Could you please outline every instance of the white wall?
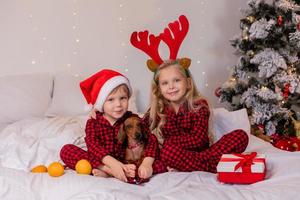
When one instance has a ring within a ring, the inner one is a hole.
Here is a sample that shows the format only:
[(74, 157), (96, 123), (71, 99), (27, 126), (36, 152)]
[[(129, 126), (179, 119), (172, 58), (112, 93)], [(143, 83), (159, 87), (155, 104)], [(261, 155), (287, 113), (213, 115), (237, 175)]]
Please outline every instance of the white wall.
[[(227, 41), (240, 32), (239, 25), (240, 16), (239, 7), (246, 7), (246, 1), (242, 0), (154, 0), (112, 0), (108, 1), (100, 0), (0, 0), (0, 6), (0, 75), (39, 72), (47, 72), (56, 73), (62, 71), (72, 74), (78, 74), (86, 77), (94, 73), (102, 67), (108, 67), (116, 69), (128, 76), (133, 84), (139, 91), (138, 99), (140, 111), (144, 111), (148, 105), (150, 82), (152, 74), (146, 67), (145, 62), (148, 57), (143, 53), (130, 45), (129, 39), (132, 32), (146, 29), (155, 34), (160, 33), (167, 24), (177, 19), (179, 15), (184, 14), (190, 19), (190, 30), (187, 37), (182, 45), (179, 55), (192, 58), (192, 64), (190, 68), (200, 91), (211, 100), (215, 106), (219, 106), (217, 99), (214, 95), (214, 90), (226, 80), (229, 74), (228, 67), (236, 63), (236, 58), (233, 54), (233, 49)], [(166, 47), (161, 45), (161, 50), (164, 57), (169, 56)]]

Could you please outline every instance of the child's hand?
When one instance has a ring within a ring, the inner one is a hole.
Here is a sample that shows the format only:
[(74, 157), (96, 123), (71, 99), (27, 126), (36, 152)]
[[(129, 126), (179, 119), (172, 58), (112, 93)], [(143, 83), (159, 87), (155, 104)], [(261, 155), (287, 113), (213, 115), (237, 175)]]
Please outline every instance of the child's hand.
[(178, 172), (180, 171), (174, 168), (172, 168), (168, 166), (167, 167), (168, 172)]
[(154, 159), (153, 157), (145, 157), (142, 162), (138, 169), (138, 174), (139, 178), (143, 179), (147, 179), (152, 176), (153, 172), (152, 163), (153, 165)]
[(112, 175), (113, 176), (118, 179), (122, 181), (127, 182), (127, 179), (125, 174), (124, 165), (122, 163), (118, 162), (114, 163), (111, 163), (110, 166), (111, 171)]
[(128, 177), (134, 178), (136, 174), (135, 171), (136, 173), (136, 165), (132, 164), (124, 164), (123, 167), (123, 169), (127, 178)]
[(127, 182), (127, 179), (124, 172), (124, 164), (120, 162), (111, 156), (107, 155), (102, 160), (102, 162), (110, 168), (110, 172), (112, 176), (122, 181)]
[(142, 163), (139, 167), (138, 170), (138, 176), (143, 179), (146, 179), (151, 177), (153, 173), (153, 170), (152, 165)]

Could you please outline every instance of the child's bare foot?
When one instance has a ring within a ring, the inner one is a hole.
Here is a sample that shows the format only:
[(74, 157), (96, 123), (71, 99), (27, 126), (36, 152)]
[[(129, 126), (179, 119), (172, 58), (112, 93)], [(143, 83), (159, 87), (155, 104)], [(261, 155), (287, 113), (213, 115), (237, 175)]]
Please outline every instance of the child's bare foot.
[(168, 166), (167, 167), (168, 172), (179, 172), (179, 170), (174, 168), (172, 168)]
[(101, 165), (97, 168), (99, 169), (94, 169), (93, 168), (92, 173), (94, 176), (103, 177), (109, 177), (111, 176), (111, 172), (110, 168), (104, 165)]
[(105, 172), (99, 169), (93, 169), (92, 172), (93, 176), (99, 177), (103, 177), (106, 178), (110, 176)]

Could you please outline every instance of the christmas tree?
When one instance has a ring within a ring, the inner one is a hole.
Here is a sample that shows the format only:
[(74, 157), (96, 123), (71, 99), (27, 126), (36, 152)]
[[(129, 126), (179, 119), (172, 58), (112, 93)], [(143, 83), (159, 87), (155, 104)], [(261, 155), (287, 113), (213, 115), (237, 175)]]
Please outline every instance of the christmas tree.
[(296, 123), (299, 124), (300, 116), (300, 33), (300, 5), (299, 0), (272, 0), (272, 2), (261, 0), (250, 0), (247, 7), (243, 12), (244, 16), (240, 21), (241, 34), (231, 40), (231, 45), (236, 49), (236, 53), (239, 58), (237, 64), (232, 67), (230, 78), (219, 88), (218, 93), (220, 100), (230, 110), (235, 110), (243, 108), (247, 109), (250, 121), (253, 127), (261, 127), (265, 135), (279, 134), (292, 136), (296, 134)]

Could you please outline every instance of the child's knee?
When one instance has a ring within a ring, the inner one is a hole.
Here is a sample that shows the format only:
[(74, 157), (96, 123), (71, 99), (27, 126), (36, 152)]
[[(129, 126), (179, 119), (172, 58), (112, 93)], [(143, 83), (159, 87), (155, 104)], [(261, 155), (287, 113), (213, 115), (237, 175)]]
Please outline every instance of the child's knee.
[(249, 140), (248, 134), (243, 130), (242, 129), (238, 129), (234, 131), (233, 130), (233, 134), (236, 139), (238, 139), (238, 146), (240, 147), (239, 151), (242, 152), (247, 148)]
[(238, 138), (240, 138), (242, 142), (248, 144), (249, 140), (249, 136), (248, 135), (245, 131), (241, 129), (237, 129), (236, 132)]
[(240, 129), (237, 129), (233, 131), (228, 134), (224, 135), (230, 138), (238, 138), (243, 141), (247, 141), (249, 140), (248, 135), (244, 130)]
[(74, 145), (72, 144), (67, 144), (63, 146), (60, 151), (60, 157), (63, 159), (68, 153), (69, 152), (72, 150)]

